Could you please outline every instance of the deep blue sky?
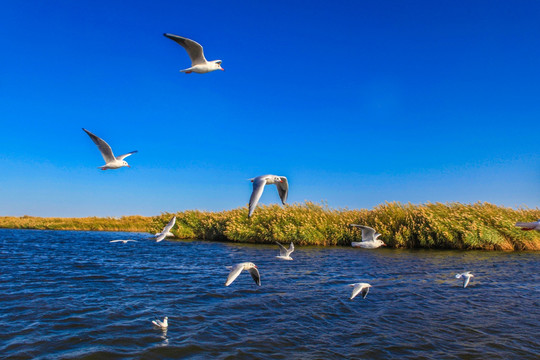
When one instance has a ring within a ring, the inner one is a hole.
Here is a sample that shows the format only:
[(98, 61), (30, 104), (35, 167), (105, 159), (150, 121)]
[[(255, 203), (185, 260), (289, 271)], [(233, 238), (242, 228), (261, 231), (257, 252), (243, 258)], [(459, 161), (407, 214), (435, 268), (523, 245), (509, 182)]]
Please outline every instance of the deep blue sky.
[[(162, 212), (190, 209), (223, 210), (247, 205), (252, 185), (246, 179), (266, 173), (288, 176), (290, 184), (289, 202), (326, 201), (331, 207), (370, 208), (385, 201), (415, 202), (488, 201), (502, 206), (540, 206), (540, 1), (241, 1), (68, 1), (7, 1), (1, 5), (0, 24), (0, 215), (81, 216), (157, 215)], [(162, 35), (165, 31), (191, 38), (203, 44), (207, 60), (222, 59), (225, 70), (202, 75), (177, 72), (191, 65), (185, 50)], [(101, 172), (102, 158), (82, 126), (108, 141), (117, 155), (136, 149), (140, 152), (126, 159), (133, 167)], [(267, 187), (260, 203), (279, 202), (276, 188)]]

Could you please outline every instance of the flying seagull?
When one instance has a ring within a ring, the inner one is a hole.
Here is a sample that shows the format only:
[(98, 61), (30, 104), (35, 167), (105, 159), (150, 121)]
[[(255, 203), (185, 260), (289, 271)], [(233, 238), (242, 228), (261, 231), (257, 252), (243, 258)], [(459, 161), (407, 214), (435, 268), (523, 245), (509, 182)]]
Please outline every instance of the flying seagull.
[(159, 327), (163, 329), (167, 329), (168, 327), (168, 317), (164, 317), (164, 320), (162, 321), (158, 320), (160, 319), (152, 320), (153, 325), (157, 327)]
[(526, 231), (535, 230), (539, 232), (540, 232), (540, 218), (538, 221), (532, 222), (518, 222), (514, 225), (517, 227), (518, 227), (522, 228), (520, 229)]
[(130, 239), (126, 240), (121, 239), (119, 240), (114, 240), (110, 241), (110, 243), (123, 242), (121, 243), (125, 244), (129, 242), (138, 242), (135, 240)]
[(250, 262), (243, 262), (245, 263), (240, 263), (232, 267), (226, 267), (231, 270), (226, 281), (225, 286), (229, 286), (240, 274), (243, 270), (247, 270), (250, 274), (253, 279), (258, 286), (261, 286), (260, 274), (256, 265)]
[(278, 242), (275, 243), (280, 247), (280, 255), (278, 256), (276, 256), (276, 258), (284, 260), (292, 260), (294, 259), (290, 257), (290, 254), (295, 250), (293, 242), (290, 243), (289, 249), (285, 248), (283, 245)]
[(382, 234), (377, 233), (373, 228), (367, 226), (354, 224), (349, 225), (353, 227), (357, 227), (362, 229), (362, 242), (353, 242), (350, 244), (354, 247), (360, 247), (368, 249), (373, 249), (377, 248), (381, 246), (386, 246), (386, 244), (381, 240), (376, 239)]
[(169, 222), (163, 229), (161, 233), (156, 234), (156, 242), (159, 242), (163, 240), (169, 234), (171, 234), (173, 236), (175, 235), (169, 232), (175, 224), (176, 218), (176, 216), (173, 216), (173, 217)]
[(283, 176), (269, 175), (263, 175), (250, 179), (253, 184), (253, 190), (250, 198), (249, 205), (249, 212), (248, 217), (251, 217), (256, 207), (263, 192), (265, 185), (276, 184), (280, 198), (283, 204), (286, 202), (288, 194), (288, 187), (289, 189), (287, 178)]
[(353, 287), (352, 296), (351, 294), (350, 300), (354, 299), (359, 293), (361, 294), (364, 299), (367, 295), (371, 286), (370, 284), (366, 283), (355, 283), (353, 284), (348, 285), (352, 287)]
[(203, 47), (198, 43), (190, 39), (169, 33), (165, 33), (164, 36), (174, 41), (183, 47), (187, 52), (190, 58), (192, 63), (191, 67), (180, 71), (180, 72), (189, 73), (196, 72), (194, 73), (201, 73), (199, 74), (211, 72), (217, 70), (225, 71), (221, 66), (222, 60), (207, 61), (204, 56)]
[(84, 131), (89, 135), (93, 142), (97, 145), (106, 164), (99, 167), (102, 170), (113, 169), (117, 169), (123, 167), (130, 167), (127, 162), (123, 160), (125, 158), (137, 152), (138, 151), (134, 151), (115, 157), (111, 148), (105, 141), (87, 130), (83, 128)]
[(470, 279), (471, 278), (475, 276), (469, 272), (471, 271), (469, 271), (459, 274), (454, 275), (457, 279), (462, 278), (463, 278), (463, 288), (466, 288), (469, 283)]

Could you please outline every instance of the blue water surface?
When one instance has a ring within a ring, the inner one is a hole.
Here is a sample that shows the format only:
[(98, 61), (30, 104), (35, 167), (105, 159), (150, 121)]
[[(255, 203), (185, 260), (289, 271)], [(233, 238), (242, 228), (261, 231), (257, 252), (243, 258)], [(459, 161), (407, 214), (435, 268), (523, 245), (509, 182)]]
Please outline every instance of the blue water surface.
[[(370, 359), (538, 359), (540, 324), (540, 254), (536, 252), (511, 252), (411, 250), (298, 247), (292, 255), (294, 261), (282, 261), (275, 258), (279, 253), (277, 246), (238, 244), (201, 241), (165, 241), (158, 243), (139, 233), (18, 230), (0, 230), (0, 358), (13, 359)], [(262, 286), (258, 288), (246, 271), (229, 287), (224, 286), (228, 273), (226, 267), (244, 261), (254, 262), (260, 269)], [(373, 286), (365, 299), (359, 296), (349, 301), (352, 288), (347, 285), (355, 282), (368, 282)], [(465, 289), (454, 274), (468, 270), (476, 275)], [(165, 332), (152, 326), (151, 319), (169, 317), (169, 329)], [(138, 240), (126, 244), (109, 242), (127, 238)]]

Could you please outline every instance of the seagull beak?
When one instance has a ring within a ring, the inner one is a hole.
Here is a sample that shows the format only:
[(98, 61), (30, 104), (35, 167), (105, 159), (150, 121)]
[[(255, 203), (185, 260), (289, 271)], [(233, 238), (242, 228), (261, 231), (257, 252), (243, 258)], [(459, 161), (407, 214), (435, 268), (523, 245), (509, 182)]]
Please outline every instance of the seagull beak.
[(221, 67), (220, 66), (220, 70), (225, 71), (225, 69)]
[(127, 167), (131, 168), (130, 164), (129, 166), (128, 164)]

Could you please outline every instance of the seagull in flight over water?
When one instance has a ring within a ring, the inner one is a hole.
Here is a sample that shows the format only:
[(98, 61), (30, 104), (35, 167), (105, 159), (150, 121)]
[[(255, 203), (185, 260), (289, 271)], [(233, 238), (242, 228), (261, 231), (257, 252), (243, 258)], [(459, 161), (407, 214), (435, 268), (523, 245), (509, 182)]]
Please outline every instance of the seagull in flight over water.
[(351, 294), (350, 300), (354, 299), (359, 293), (361, 294), (363, 298), (367, 298), (366, 297), (369, 291), (369, 288), (373, 286), (367, 283), (355, 283), (353, 284), (348, 285), (352, 287), (353, 287), (352, 296)]
[(469, 283), (470, 279), (475, 276), (469, 272), (471, 271), (468, 271), (460, 274), (456, 274), (455, 276), (457, 279), (462, 278), (463, 278), (463, 288), (466, 288)]
[(517, 227), (518, 227), (522, 228), (520, 229), (526, 231), (535, 230), (539, 232), (540, 232), (540, 218), (538, 221), (532, 222), (518, 222), (514, 225)]
[(217, 70), (225, 71), (221, 66), (222, 60), (207, 61), (204, 55), (203, 51), (203, 47), (198, 43), (190, 39), (169, 33), (165, 33), (164, 36), (174, 41), (183, 47), (187, 52), (190, 58), (192, 63), (191, 67), (180, 71), (188, 74), (193, 72), (201, 74), (211, 72)]
[(247, 270), (250, 274), (257, 285), (261, 287), (261, 282), (260, 275), (258, 269), (256, 265), (250, 262), (243, 262), (236, 265), (232, 267), (226, 267), (231, 270), (226, 281), (225, 286), (229, 286), (240, 274), (243, 270)]
[(117, 240), (113, 240), (109, 242), (111, 243), (122, 242), (124, 244), (128, 243), (129, 242), (137, 242), (136, 240), (128, 239), (126, 240), (121, 239)]
[(294, 259), (290, 257), (290, 254), (295, 250), (293, 242), (290, 243), (289, 249), (285, 248), (283, 245), (276, 241), (276, 243), (280, 248), (280, 255), (278, 256), (276, 256), (276, 258), (284, 260), (292, 260)]
[(253, 183), (253, 190), (250, 198), (249, 205), (249, 210), (248, 217), (251, 217), (260, 199), (264, 189), (265, 185), (276, 184), (280, 198), (284, 205), (286, 201), (288, 196), (288, 190), (289, 188), (287, 178), (283, 176), (269, 175), (262, 175), (249, 180)]
[(137, 152), (138, 151), (134, 151), (115, 157), (111, 148), (104, 140), (95, 135), (89, 131), (83, 128), (84, 131), (89, 135), (93, 142), (97, 145), (106, 164), (99, 167), (101, 170), (116, 169), (123, 167), (130, 167), (127, 162), (123, 160), (125, 158)]
[(354, 247), (360, 247), (368, 249), (373, 249), (377, 248), (381, 246), (386, 246), (386, 244), (381, 240), (376, 239), (382, 235), (378, 233), (372, 228), (367, 226), (354, 224), (350, 224), (351, 227), (357, 227), (362, 229), (362, 242), (353, 242), (350, 244)]
[(155, 235), (156, 237), (156, 242), (160, 242), (168, 236), (175, 236), (170, 231), (175, 224), (176, 218), (176, 216), (173, 216), (173, 217), (169, 222), (163, 229), (162, 232)]

